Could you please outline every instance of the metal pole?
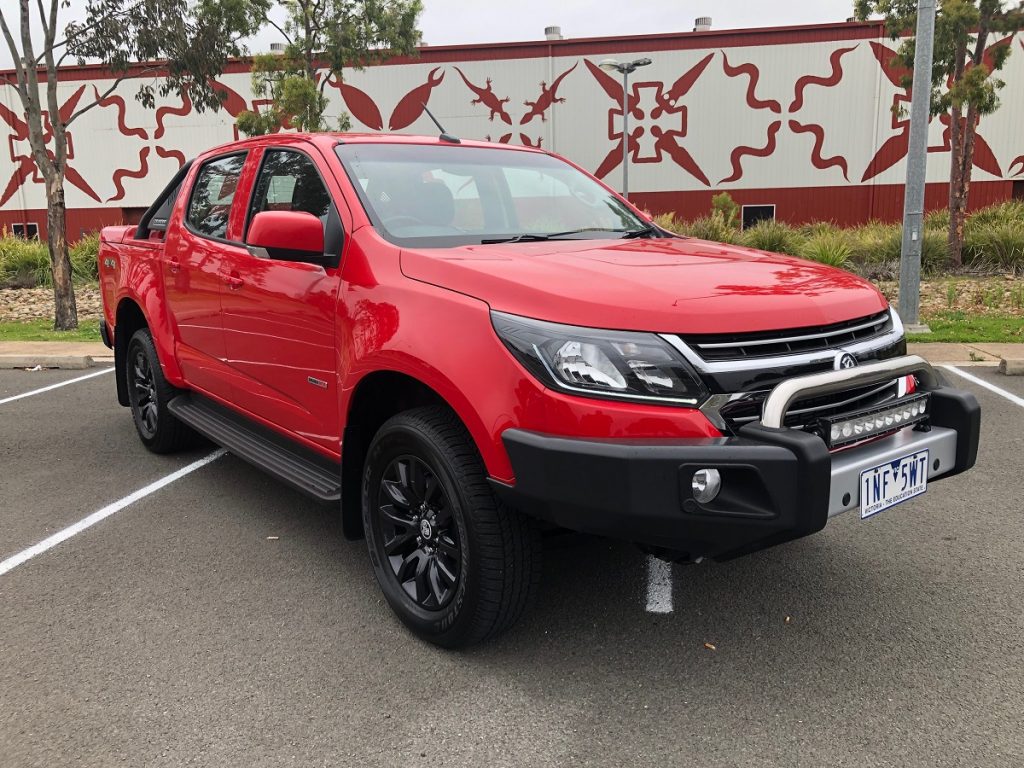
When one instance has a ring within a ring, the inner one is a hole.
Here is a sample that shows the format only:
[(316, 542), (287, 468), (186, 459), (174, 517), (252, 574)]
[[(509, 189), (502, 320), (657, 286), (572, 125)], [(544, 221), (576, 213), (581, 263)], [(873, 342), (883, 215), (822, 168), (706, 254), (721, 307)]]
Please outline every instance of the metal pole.
[(936, 4), (936, 0), (919, 0), (917, 21), (908, 155), (906, 180), (898, 310), (904, 325), (915, 332), (929, 332), (926, 326), (920, 325), (919, 313), (920, 293), (920, 276), (923, 230), (930, 103)]
[(628, 82), (629, 70), (623, 71), (623, 197), (628, 200), (629, 192), (628, 178), (629, 162), (629, 104)]

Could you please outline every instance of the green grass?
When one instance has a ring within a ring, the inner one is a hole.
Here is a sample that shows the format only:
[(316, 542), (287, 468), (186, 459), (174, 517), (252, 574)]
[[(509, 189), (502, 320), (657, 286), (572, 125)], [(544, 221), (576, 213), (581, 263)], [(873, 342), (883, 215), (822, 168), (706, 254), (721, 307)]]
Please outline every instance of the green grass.
[(1004, 315), (984, 315), (970, 314), (958, 311), (947, 311), (924, 317), (924, 321), (933, 332), (929, 334), (908, 334), (907, 339), (912, 342), (990, 343), (1024, 343), (1024, 316)]
[(44, 320), (22, 322), (6, 322), (0, 323), (0, 341), (24, 341), (91, 342), (100, 341), (98, 323), (93, 320), (83, 321), (78, 329), (71, 331), (55, 331), (52, 327), (52, 322)]

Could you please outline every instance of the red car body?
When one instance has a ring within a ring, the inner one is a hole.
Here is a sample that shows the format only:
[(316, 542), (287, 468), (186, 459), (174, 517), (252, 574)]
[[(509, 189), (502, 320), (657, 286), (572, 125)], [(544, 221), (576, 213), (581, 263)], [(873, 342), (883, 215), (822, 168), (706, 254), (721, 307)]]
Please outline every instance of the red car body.
[[(180, 188), (190, 190), (204, 160), (242, 150), (248, 152), (222, 239), (202, 238), (181, 223), (188, 196), (178, 195), (164, 230), (138, 240), (133, 226), (107, 227), (101, 234), (100, 268), (106, 337), (114, 343), (143, 320), (151, 331), (165, 378), (176, 387), (199, 393), (333, 462), (342, 463), (361, 390), (391, 374), (416, 382), (450, 407), (467, 428), (493, 482), (512, 489), (519, 483), (505, 438), (511, 429), (550, 436), (620, 443), (717, 440), (726, 437), (702, 409), (591, 398), (552, 389), (527, 370), (497, 336), (491, 318), (494, 311), (566, 325), (689, 336), (772, 333), (784, 329), (831, 326), (888, 311), (887, 301), (873, 286), (852, 274), (800, 259), (685, 238), (543, 241), (430, 248), (400, 247), (379, 233), (334, 150), (339, 142), (446, 145), (438, 139), (390, 136), (278, 135), (247, 140), (211, 150), (192, 164)], [(281, 146), (299, 151), (315, 163), (341, 218), (345, 241), (336, 266), (254, 258), (243, 239), (247, 205), (263, 152)], [(540, 151), (464, 141), (462, 147), (491, 147), (503, 152)], [(906, 351), (900, 334), (880, 359)], [(664, 537), (654, 534), (648, 544), (665, 544)]]

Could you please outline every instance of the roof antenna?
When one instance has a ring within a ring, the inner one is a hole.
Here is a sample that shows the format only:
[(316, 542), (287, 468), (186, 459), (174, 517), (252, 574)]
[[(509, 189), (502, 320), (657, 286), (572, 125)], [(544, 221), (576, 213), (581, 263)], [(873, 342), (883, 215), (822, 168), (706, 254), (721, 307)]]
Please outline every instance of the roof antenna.
[(455, 136), (447, 133), (441, 124), (428, 108), (425, 102), (422, 105), (424, 110), (440, 131), (440, 140), (450, 143), (456, 144), (460, 144), (461, 140)]

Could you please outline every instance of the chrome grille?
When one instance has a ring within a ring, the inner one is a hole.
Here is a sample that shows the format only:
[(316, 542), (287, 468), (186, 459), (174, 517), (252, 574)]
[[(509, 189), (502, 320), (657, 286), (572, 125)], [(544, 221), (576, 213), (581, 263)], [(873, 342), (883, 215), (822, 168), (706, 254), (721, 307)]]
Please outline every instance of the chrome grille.
[(804, 353), (840, 349), (845, 346), (867, 340), (890, 332), (894, 326), (889, 310), (877, 314), (831, 325), (753, 333), (718, 335), (679, 335), (680, 339), (702, 359), (709, 362), (743, 360), (776, 357)]

